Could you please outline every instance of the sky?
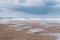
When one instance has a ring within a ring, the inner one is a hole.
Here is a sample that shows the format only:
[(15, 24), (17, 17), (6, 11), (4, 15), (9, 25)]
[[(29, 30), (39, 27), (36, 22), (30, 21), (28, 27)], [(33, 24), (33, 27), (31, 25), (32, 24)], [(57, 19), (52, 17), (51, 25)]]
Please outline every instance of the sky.
[(14, 17), (27, 18), (60, 18), (60, 0), (0, 0), (0, 17)]

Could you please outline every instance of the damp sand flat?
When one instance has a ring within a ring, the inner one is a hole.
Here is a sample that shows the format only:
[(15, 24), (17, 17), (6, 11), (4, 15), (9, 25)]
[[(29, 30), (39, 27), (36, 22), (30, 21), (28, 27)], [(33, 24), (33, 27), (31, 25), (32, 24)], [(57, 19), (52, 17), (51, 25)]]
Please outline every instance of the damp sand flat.
[[(59, 40), (60, 37), (59, 36), (60, 36), (60, 33), (58, 37), (58, 33), (60, 32), (59, 30), (60, 30), (60, 28), (57, 28), (57, 27), (45, 27), (46, 26), (40, 25), (39, 23), (35, 22), (35, 23), (25, 23), (26, 24), (22, 23), (22, 24), (21, 23), (16, 23), (16, 24), (0, 24), (0, 40)], [(35, 33), (28, 33), (29, 30), (30, 30)], [(55, 34), (56, 36), (50, 36), (53, 35), (53, 33), (57, 33)], [(14, 28), (13, 26), (15, 26)], [(13, 25), (13, 26), (10, 25)], [(22, 27), (22, 30), (21, 30)], [(42, 29), (43, 29), (43, 32)], [(26, 28), (24, 29), (24, 28)], [(13, 23), (13, 22), (12, 22)], [(21, 24), (21, 25), (20, 24)], [(17, 28), (16, 27), (17, 27)], [(31, 30), (32, 29), (32, 30)], [(34, 30), (33, 29), (34, 29)], [(33, 31), (32, 31), (33, 30)], [(40, 30), (40, 31), (39, 30)]]

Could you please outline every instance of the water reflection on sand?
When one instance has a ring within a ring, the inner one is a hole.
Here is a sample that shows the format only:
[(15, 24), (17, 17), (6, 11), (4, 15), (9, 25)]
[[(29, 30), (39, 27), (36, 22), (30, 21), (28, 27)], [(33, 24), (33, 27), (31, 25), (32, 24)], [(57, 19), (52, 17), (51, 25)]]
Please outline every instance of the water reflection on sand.
[[(49, 26), (49, 24), (47, 22), (38, 22), (38, 24), (36, 22), (31, 22), (30, 20), (29, 22), (26, 21), (25, 22), (23, 21), (23, 22), (16, 21), (15, 23), (14, 21), (0, 21), (0, 24), (9, 24), (9, 26), (8, 27), (10, 27), (10, 28), (4, 28), (4, 31), (5, 29), (14, 29), (15, 30), (15, 32), (18, 32), (18, 31), (23, 31), (23, 30), (26, 30), (26, 32), (27, 34), (30, 34), (30, 33), (36, 35), (35, 33), (39, 33), (39, 35), (49, 35), (49, 36), (55, 36), (56, 37), (56, 40), (60, 40), (60, 33), (59, 33), (60, 31), (59, 32), (52, 32), (48, 28), (51, 27), (52, 28), (52, 27), (55, 28), (55, 27), (52, 26), (51, 25)], [(57, 25), (56, 25), (56, 28), (57, 28)], [(17, 40), (16, 38), (14, 40)], [(36, 24), (37, 26), (35, 26)], [(41, 28), (39, 28), (40, 26)], [(21, 32), (24, 33), (24, 32)], [(30, 24), (28, 25), (28, 24)], [(35, 28), (35, 27), (37, 27)], [(43, 32), (41, 33), (41, 32)], [(55, 26), (55, 25), (54, 26)], [(42, 26), (42, 27), (41, 26)], [(60, 27), (60, 26), (59, 27)], [(48, 29), (48, 30), (47, 29)], [(38, 35), (38, 34), (37, 34)], [(18, 37), (17, 38), (18, 38)], [(28, 38), (28, 37), (27, 37)]]

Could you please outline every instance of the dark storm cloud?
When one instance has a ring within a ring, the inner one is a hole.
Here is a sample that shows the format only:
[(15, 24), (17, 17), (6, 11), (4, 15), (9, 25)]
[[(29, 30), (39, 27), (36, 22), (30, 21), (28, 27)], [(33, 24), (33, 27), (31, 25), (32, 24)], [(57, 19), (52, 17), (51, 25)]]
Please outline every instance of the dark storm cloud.
[(48, 1), (50, 2), (44, 2), (44, 6), (40, 7), (23, 7), (13, 8), (13, 11), (18, 11), (19, 12), (20, 11), (25, 12), (29, 14), (37, 14), (38, 15), (43, 14), (41, 15), (46, 15), (53, 11), (52, 9), (55, 9), (50, 7), (56, 5), (56, 3), (55, 3), (51, 1), (52, 2)]
[(29, 14), (49, 14), (47, 13), (51, 10), (50, 9), (49, 7), (37, 7), (39, 8), (31, 7), (22, 7), (20, 8), (15, 8), (12, 10), (16, 11), (20, 11), (25, 12)]

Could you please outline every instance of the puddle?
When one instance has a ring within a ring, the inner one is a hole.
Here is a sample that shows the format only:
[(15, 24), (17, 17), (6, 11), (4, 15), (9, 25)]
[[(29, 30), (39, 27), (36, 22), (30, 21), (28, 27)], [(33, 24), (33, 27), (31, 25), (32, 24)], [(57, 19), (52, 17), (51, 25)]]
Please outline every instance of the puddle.
[(44, 22), (40, 23), (41, 26), (48, 27), (48, 23)]
[(8, 24), (10, 22), (6, 21), (0, 21), (0, 24)]
[(58, 38), (55, 40), (60, 40), (60, 33), (48, 33), (44, 34), (39, 34), (42, 35), (47, 35), (52, 36), (56, 36)]
[(28, 30), (28, 33), (40, 32), (44, 31), (44, 29), (35, 28), (33, 29)]
[(23, 27), (19, 27), (21, 28), (17, 27), (15, 30), (17, 31), (27, 29), (31, 29), (33, 27), (31, 26), (27, 26)]
[(25, 26), (24, 29), (30, 29), (34, 27), (31, 26)]
[(19, 31), (24, 29), (15, 29), (15, 31)]
[(26, 29), (30, 29), (34, 27), (30, 26), (26, 26), (18, 24), (19, 25), (15, 24), (17, 25), (11, 25), (8, 27), (14, 27), (15, 29), (15, 31), (23, 30)]
[(12, 28), (3, 28), (6, 29), (14, 29)]

